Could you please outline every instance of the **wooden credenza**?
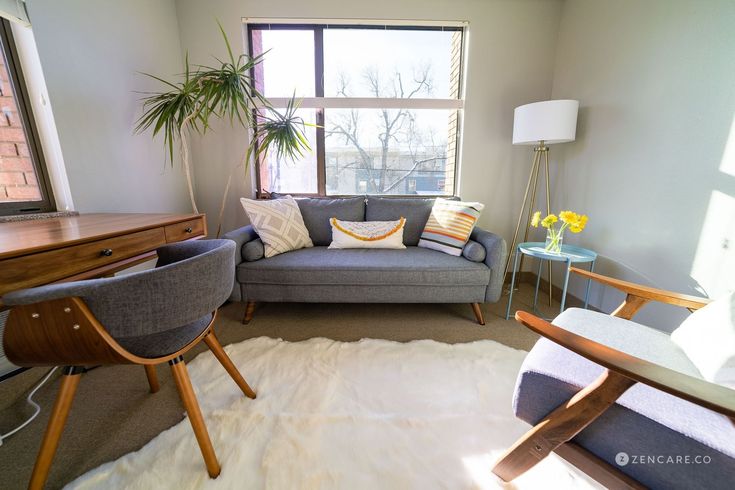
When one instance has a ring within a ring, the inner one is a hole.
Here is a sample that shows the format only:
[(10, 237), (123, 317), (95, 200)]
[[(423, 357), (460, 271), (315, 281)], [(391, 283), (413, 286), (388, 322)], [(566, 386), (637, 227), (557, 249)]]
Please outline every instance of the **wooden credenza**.
[(155, 249), (168, 243), (206, 237), (206, 219), (204, 215), (188, 214), (115, 214), (83, 214), (78, 216), (0, 223), (0, 308), (2, 308), (2, 295), (12, 291), (51, 283), (105, 276), (155, 257)]

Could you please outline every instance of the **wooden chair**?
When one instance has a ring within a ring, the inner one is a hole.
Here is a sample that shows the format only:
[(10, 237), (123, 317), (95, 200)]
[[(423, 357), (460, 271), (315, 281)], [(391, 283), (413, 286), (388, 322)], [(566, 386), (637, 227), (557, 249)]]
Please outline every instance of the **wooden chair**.
[(11, 293), (3, 297), (5, 304), (13, 307), (8, 318), (4, 340), (5, 353), (13, 363), (22, 366), (64, 365), (61, 384), (36, 461), (29, 485), (31, 489), (43, 489), (81, 376), (86, 365), (139, 364), (144, 366), (152, 393), (159, 389), (155, 365), (168, 362), (211, 478), (219, 476), (220, 468), (186, 369), (183, 354), (203, 340), (246, 396), (254, 400), (256, 396), (222, 348), (213, 331), (217, 308), (229, 297), (234, 269), (235, 244), (228, 240), (208, 240), (177, 243), (158, 249), (158, 263), (155, 269), (112, 278), (57, 284)]
[[(657, 301), (695, 311), (708, 304), (709, 300), (638, 285), (574, 268), (573, 272), (618, 289), (626, 294), (624, 302), (609, 316), (584, 310), (566, 311), (550, 323), (521, 310), (516, 313), (515, 319), (543, 337), (530, 352), (519, 376), (514, 403), (515, 415), (535, 425), (499, 459), (492, 471), (504, 481), (511, 481), (532, 468), (553, 451), (592, 476), (608, 488), (642, 488), (646, 486), (685, 488), (690, 484), (676, 474), (676, 470), (693, 471), (693, 466), (686, 469), (663, 465), (636, 466), (629, 463), (627, 454), (620, 456), (627, 435), (638, 437), (651, 447), (661, 444), (662, 451), (698, 446), (698, 440), (690, 441), (685, 438), (698, 437), (696, 431), (728, 441), (735, 435), (735, 390), (702, 379), (695, 370), (684, 372), (654, 362), (591, 339), (574, 331), (572, 318), (618, 325), (624, 329), (614, 334), (630, 338), (616, 340), (621, 344), (628, 342), (635, 351), (645, 352), (648, 347), (639, 345), (648, 339), (661, 343), (648, 350), (651, 356), (662, 356), (669, 347), (675, 356), (684, 354), (677, 346), (667, 346), (668, 335), (629, 321), (648, 302)], [(735, 444), (728, 445), (724, 451), (717, 450), (716, 440), (711, 446), (713, 463), (696, 477), (701, 488), (720, 488), (724, 481), (734, 482), (735, 466), (732, 462)], [(647, 434), (634, 434), (635, 424), (627, 421), (654, 410), (656, 406), (666, 406), (668, 411), (685, 413), (687, 429), (677, 433), (676, 424), (666, 427), (666, 418), (677, 418), (677, 413), (660, 413), (655, 421), (643, 422), (665, 434), (659, 441)], [(589, 376), (590, 383), (574, 394), (575, 377)], [(635, 413), (635, 404), (650, 398), (650, 403)], [(603, 434), (613, 434), (610, 441), (597, 441)], [(702, 429), (692, 428), (692, 419), (702, 424)], [(623, 406), (617, 405), (627, 392), (627, 402)], [(601, 332), (614, 340), (613, 332)], [(553, 380), (556, 371), (565, 372)]]

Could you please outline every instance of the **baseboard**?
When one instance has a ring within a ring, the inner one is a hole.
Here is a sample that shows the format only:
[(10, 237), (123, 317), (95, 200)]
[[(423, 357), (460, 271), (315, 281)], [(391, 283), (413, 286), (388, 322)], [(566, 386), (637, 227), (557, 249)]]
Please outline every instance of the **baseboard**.
[[(516, 272), (516, 282), (530, 284), (535, 287), (537, 276), (534, 272), (528, 271)], [(549, 282), (542, 276), (539, 288), (539, 302), (544, 301), (548, 301)], [(565, 304), (568, 307), (584, 307), (584, 300), (579, 298), (568, 292)], [(552, 289), (552, 299), (561, 302), (563, 289), (553, 284)], [(511, 273), (507, 273), (505, 284), (509, 286), (511, 281)], [(593, 311), (602, 312), (601, 310), (589, 304), (588, 309)], [(541, 292), (545, 293), (542, 296)]]

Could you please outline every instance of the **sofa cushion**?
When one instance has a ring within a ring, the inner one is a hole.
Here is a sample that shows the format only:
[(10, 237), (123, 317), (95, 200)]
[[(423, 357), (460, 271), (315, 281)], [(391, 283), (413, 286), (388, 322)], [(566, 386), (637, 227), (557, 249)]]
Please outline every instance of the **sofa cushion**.
[[(728, 418), (640, 383), (630, 388), (615, 404), (573, 439), (576, 443), (645, 485), (654, 488), (726, 488), (735, 477), (735, 427)], [(546, 339), (540, 339), (525, 359), (517, 382), (513, 405), (517, 416), (530, 424), (537, 422), (603, 373), (604, 368)], [(631, 322), (583, 310), (571, 309), (559, 316), (553, 323), (566, 329), (636, 356), (653, 361), (689, 375), (700, 377), (696, 368), (666, 334)], [(709, 464), (631, 464), (621, 467), (615, 463), (615, 457), (619, 452), (640, 456), (684, 457), (707, 456), (712, 459)]]
[[(352, 198), (297, 198), (296, 200), (300, 209), (305, 225), (308, 230), (311, 239), (316, 246), (327, 246), (332, 242), (331, 226), (329, 220), (334, 217), (346, 221), (365, 221), (365, 197), (354, 197)], [(281, 198), (286, 195), (271, 193), (272, 198)]]
[(735, 291), (725, 296), (692, 313), (671, 335), (672, 340), (680, 347), (708, 381), (735, 388)]
[(374, 196), (368, 196), (365, 214), (365, 221), (386, 221), (397, 220), (403, 217), (407, 220), (404, 229), (404, 244), (408, 246), (417, 246), (420, 236), (428, 219), (435, 201), (435, 198), (393, 198)]
[(291, 252), (253, 262), (244, 262), (237, 267), (237, 281), (243, 284), (332, 285), (431, 285), (435, 286), (472, 285), (488, 285), (491, 271), (485, 264), (472, 262), (460, 257), (451, 256), (433, 250), (411, 247), (404, 250), (376, 249), (354, 249), (332, 250), (325, 247), (316, 247)]

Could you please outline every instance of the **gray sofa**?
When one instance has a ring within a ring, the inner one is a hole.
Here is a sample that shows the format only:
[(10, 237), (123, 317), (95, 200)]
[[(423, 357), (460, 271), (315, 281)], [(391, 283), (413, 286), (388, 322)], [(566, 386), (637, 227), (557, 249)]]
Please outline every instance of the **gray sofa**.
[[(426, 198), (391, 198), (370, 196), (349, 198), (306, 198), (297, 200), (314, 247), (289, 252), (268, 258), (261, 258), (262, 243), (250, 225), (232, 231), (223, 236), (237, 243), (236, 268), (231, 300), (248, 303), (245, 322), (249, 321), (255, 302), (391, 303), (471, 303), (479, 322), (484, 323), (478, 303), (495, 302), (500, 298), (503, 280), (503, 269), (507, 253), (505, 240), (494, 234), (475, 227), (462, 256), (457, 257), (416, 246), (435, 200)], [(404, 239), (406, 250), (368, 249), (330, 250), (331, 232), (329, 221), (332, 217), (349, 221), (381, 221), (405, 218)]]

